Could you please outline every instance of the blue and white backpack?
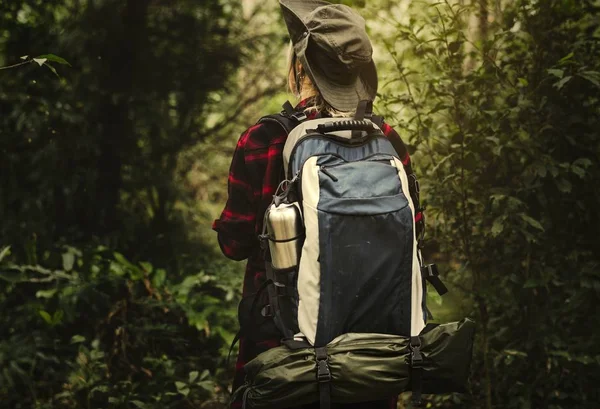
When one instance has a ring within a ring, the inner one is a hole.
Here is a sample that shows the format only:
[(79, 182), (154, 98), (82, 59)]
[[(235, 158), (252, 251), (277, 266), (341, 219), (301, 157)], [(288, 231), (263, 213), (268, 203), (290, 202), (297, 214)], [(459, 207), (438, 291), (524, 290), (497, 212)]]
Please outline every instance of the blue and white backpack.
[[(441, 295), (448, 291), (439, 278), (435, 265), (423, 266), (419, 249), (423, 231), (423, 219), (414, 220), (420, 211), (418, 184), (413, 175), (408, 176), (398, 152), (406, 148), (394, 132), (390, 139), (381, 131), (383, 119), (372, 115), (371, 101), (361, 101), (354, 118), (308, 118), (301, 112), (294, 112), (288, 102), (281, 114), (262, 118), (259, 122), (276, 122), (289, 133), (283, 151), (284, 177), (266, 213), (260, 240), (265, 253), (267, 280), (258, 291), (240, 304), (240, 334), (256, 341), (279, 336), (282, 345), (262, 353), (245, 365), (246, 380), (234, 393), (246, 408), (284, 408), (319, 401), (321, 409), (329, 409), (332, 404), (377, 400), (411, 390), (414, 404), (421, 403), (421, 393), (464, 392), (471, 360), (474, 324), (469, 320), (437, 326), (427, 323), (426, 282), (431, 283)], [(265, 288), (269, 297), (262, 297)]]
[(426, 325), (425, 280), (430, 279), (442, 293), (446, 291), (437, 277), (437, 270), (431, 266), (423, 268), (420, 261), (419, 238), (422, 228), (415, 223), (415, 216), (419, 211), (417, 179), (410, 181), (393, 142), (381, 131), (382, 118), (373, 117), (371, 101), (361, 101), (355, 118), (320, 118), (309, 120), (301, 113), (293, 112), (289, 103), (284, 106), (288, 110), (281, 115), (265, 117), (261, 121), (276, 121), (289, 132), (283, 153), (285, 181), (265, 217), (265, 230), (269, 224), (269, 215), (284, 206), (294, 206), (299, 212), (302, 226), (298, 234), (280, 239), (269, 232), (261, 237), (272, 253), (279, 248), (298, 252), (298, 264), (281, 269), (267, 262), (268, 277), (275, 285), (269, 290), (271, 310), (278, 327), (286, 337), (304, 337), (311, 345), (322, 346), (344, 333), (378, 333), (410, 336), (419, 334)]

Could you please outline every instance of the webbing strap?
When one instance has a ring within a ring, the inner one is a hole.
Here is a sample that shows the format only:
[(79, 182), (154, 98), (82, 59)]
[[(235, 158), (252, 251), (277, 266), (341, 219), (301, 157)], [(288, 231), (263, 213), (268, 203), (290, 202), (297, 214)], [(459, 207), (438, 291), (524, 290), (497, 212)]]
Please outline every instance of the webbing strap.
[[(255, 294), (255, 298), (254, 298), (250, 308), (250, 316), (253, 316), (253, 313), (257, 305), (260, 296), (267, 287), (273, 285), (273, 281), (271, 279), (267, 279), (259, 288)], [(241, 337), (247, 333), (248, 329), (245, 327), (240, 327), (239, 331), (236, 334), (230, 346), (228, 355), (226, 361), (226, 366), (228, 367), (232, 352), (234, 347)]]
[(447, 293), (448, 291), (447, 287), (444, 284), (439, 277), (438, 269), (436, 264), (426, 265), (421, 267), (421, 272), (423, 277), (430, 283), (431, 283), (439, 295), (441, 296)]
[(411, 350), (410, 361), (410, 366), (411, 370), (410, 373), (412, 397), (412, 402), (413, 406), (421, 406), (422, 402), (422, 388), (423, 356), (420, 350), (421, 344), (421, 339), (417, 336), (411, 337), (409, 346)]
[(315, 347), (317, 366), (317, 378), (319, 389), (319, 393), (320, 409), (331, 409), (331, 374), (328, 362), (327, 347)]
[(371, 119), (373, 108), (373, 104), (371, 100), (360, 100), (356, 111), (355, 118), (356, 120)]
[(292, 116), (295, 112), (294, 108), (290, 102), (289, 101), (289, 100), (285, 102), (282, 107), (283, 108), (283, 112), (288, 116)]
[[(373, 108), (372, 101), (368, 100), (360, 100), (355, 115), (354, 120), (361, 121), (366, 118), (371, 120), (372, 112)], [(358, 139), (363, 135), (363, 131), (357, 130), (352, 130), (351, 135), (351, 139)]]
[(278, 282), (274, 271), (270, 262), (265, 261), (265, 266), (267, 278), (271, 280), (274, 285), (269, 287), (268, 291), (269, 297), (269, 302), (272, 308), (272, 313), (275, 324), (282, 334), (284, 338), (293, 338), (294, 332), (290, 327), (290, 319), (289, 314), (286, 315), (282, 310), (280, 304), (280, 295), (290, 296), (294, 296), (295, 294), (292, 289), (291, 289), (279, 282)]

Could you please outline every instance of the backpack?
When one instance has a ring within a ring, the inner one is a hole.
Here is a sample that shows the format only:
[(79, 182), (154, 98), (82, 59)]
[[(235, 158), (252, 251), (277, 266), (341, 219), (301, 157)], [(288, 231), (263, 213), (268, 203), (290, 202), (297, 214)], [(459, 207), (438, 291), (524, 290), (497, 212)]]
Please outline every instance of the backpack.
[[(261, 118), (260, 123), (275, 122), (289, 134), (283, 150), (284, 176), (265, 215), (260, 242), (265, 253), (267, 280), (242, 314), (247, 317), (241, 324), (241, 332), (249, 333), (255, 317), (263, 323), (271, 319), (283, 340), (283, 353), (297, 349), (311, 350), (314, 355), (315, 382), (343, 382), (344, 375), (331, 376), (327, 350), (333, 345), (345, 347), (344, 340), (363, 333), (371, 337), (401, 337), (399, 343), (410, 348), (409, 366), (418, 361), (428, 314), (426, 303), (426, 282), (431, 282), (440, 294), (447, 292), (434, 265), (423, 265), (420, 252), (424, 223), (419, 202), (419, 185), (414, 175), (408, 176), (398, 152), (403, 145), (401, 139), (391, 140), (382, 133), (383, 118), (372, 115), (371, 101), (360, 101), (354, 118), (316, 118), (309, 121), (302, 112), (294, 112), (288, 101), (282, 113)], [(420, 402), (422, 380), (413, 375), (409, 389), (400, 382), (388, 392), (397, 394), (405, 390), (412, 390), (415, 403)], [(249, 377), (245, 386), (238, 391), (253, 408), (272, 404), (248, 397), (251, 391), (266, 397), (264, 391), (259, 393)], [(335, 385), (319, 388), (320, 394), (309, 398), (320, 401), (322, 409), (329, 406)], [(248, 368), (264, 367), (262, 358), (272, 362), (266, 352), (247, 364)], [(268, 304), (255, 313), (263, 289), (267, 291)], [(472, 326), (462, 326), (461, 340), (472, 338)], [(365, 400), (355, 387), (356, 396), (342, 396), (344, 402)], [(292, 406), (298, 402), (284, 400), (277, 407)], [(349, 367), (360, 370), (350, 359)], [(253, 369), (253, 380), (260, 371)], [(289, 385), (294, 385), (294, 379), (290, 376)], [(367, 376), (378, 377), (376, 372)]]

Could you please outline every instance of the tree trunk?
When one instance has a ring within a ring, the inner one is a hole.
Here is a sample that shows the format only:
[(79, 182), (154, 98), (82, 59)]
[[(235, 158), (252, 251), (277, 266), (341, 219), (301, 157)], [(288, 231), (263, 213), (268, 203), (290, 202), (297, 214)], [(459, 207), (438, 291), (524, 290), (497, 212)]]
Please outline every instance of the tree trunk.
[(109, 70), (102, 83), (106, 91), (105, 100), (100, 109), (100, 125), (102, 129), (100, 136), (95, 197), (98, 214), (89, 214), (94, 232), (104, 235), (119, 229), (121, 224), (118, 213), (118, 208), (122, 183), (122, 169), (123, 159), (131, 143), (135, 143), (135, 138), (129, 103), (131, 98), (135, 73), (139, 71), (140, 59), (146, 40), (146, 20), (149, 0), (128, 0), (122, 12), (122, 29), (113, 31), (106, 44), (109, 48), (106, 52)]

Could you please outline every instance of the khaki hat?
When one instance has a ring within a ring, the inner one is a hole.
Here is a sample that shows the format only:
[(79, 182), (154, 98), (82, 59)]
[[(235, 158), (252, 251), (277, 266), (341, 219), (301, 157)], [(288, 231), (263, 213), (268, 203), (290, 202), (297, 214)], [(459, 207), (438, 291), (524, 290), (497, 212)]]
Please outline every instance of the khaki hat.
[(280, 4), (296, 56), (326, 102), (339, 111), (354, 111), (360, 100), (375, 100), (378, 84), (376, 68), (372, 59), (373, 50), (365, 28), (365, 20), (348, 6), (320, 0), (280, 0)]

